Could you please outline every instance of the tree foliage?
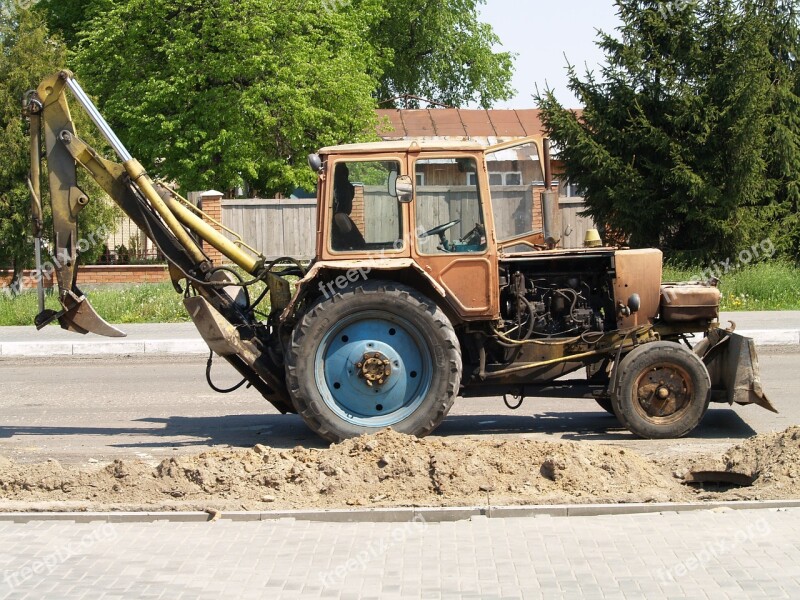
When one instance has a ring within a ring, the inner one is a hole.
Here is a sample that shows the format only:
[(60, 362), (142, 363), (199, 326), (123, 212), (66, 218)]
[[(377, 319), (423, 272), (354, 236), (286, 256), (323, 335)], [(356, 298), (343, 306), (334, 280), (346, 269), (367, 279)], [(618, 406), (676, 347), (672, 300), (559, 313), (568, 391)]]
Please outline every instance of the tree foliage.
[(476, 103), (485, 106), (511, 95), (512, 56), (492, 50), (498, 39), (489, 26), (480, 22), (477, 9), (484, 0), (360, 0), (320, 3), (307, 0), (173, 1), (165, 0), (40, 0), (39, 5), (51, 26), (63, 34), (73, 49), (72, 67), (97, 99), (103, 112), (138, 157), (147, 165), (157, 165), (157, 174), (178, 181), (184, 189), (219, 188), (226, 191), (244, 183), (266, 195), (314, 185), (304, 156), (328, 144), (365, 140), (373, 129), (375, 104), (406, 95), (421, 96), (454, 106)]
[(765, 39), (771, 59), (769, 77), (773, 83), (772, 95), (767, 112), (768, 124), (764, 158), (767, 164), (767, 174), (760, 214), (760, 221), (783, 253), (800, 259), (800, 62), (800, 3), (794, 1), (776, 0), (753, 1), (753, 7), (770, 26)]
[[(601, 34), (598, 42), (608, 61), (599, 73), (587, 72), (582, 78), (573, 67), (569, 67), (569, 86), (585, 107), (580, 115), (564, 109), (549, 89), (538, 96), (546, 128), (560, 147), (568, 178), (585, 189), (587, 212), (608, 230), (624, 234), (634, 246), (654, 245), (696, 260), (729, 254), (770, 234), (778, 245), (788, 252), (793, 243), (796, 256), (797, 188), (800, 132), (796, 109), (798, 77), (794, 66), (797, 35), (788, 33), (787, 21), (796, 26), (795, 0), (788, 3), (778, 0), (705, 0), (691, 3), (650, 0), (616, 0), (622, 24), (616, 36)], [(782, 231), (778, 222), (794, 218), (793, 232)]]
[[(374, 95), (381, 102), (416, 107), (420, 102), (408, 96), (421, 97), (457, 107), (475, 103), (487, 109), (494, 103), (512, 97), (513, 55), (494, 49), (501, 42), (489, 24), (481, 22), (478, 9), (486, 0), (440, 0), (436, 2), (425, 0), (329, 0), (322, 2), (307, 1), (294, 4), (304, 10), (316, 12), (322, 21), (335, 13), (346, 14), (355, 19), (357, 31), (361, 33), (373, 52), (365, 71), (375, 78)], [(45, 13), (51, 29), (60, 33), (70, 48), (77, 48), (82, 32), (88, 32), (98, 24), (102, 26), (102, 14), (113, 8), (117, 0), (39, 0), (39, 6)], [(272, 0), (262, 0), (258, 3), (265, 14), (274, 10), (276, 3)], [(181, 24), (170, 23), (155, 35), (165, 36)], [(99, 16), (101, 21), (89, 26), (91, 19)]]
[(98, 14), (85, 25), (74, 65), (87, 88), (100, 98), (105, 115), (144, 164), (155, 165), (156, 174), (179, 182), (184, 189), (233, 188), (245, 180), (264, 193), (286, 192), (304, 184), (313, 186), (313, 176), (306, 164), (306, 154), (326, 145), (364, 138), (375, 121), (373, 91), (379, 71), (369, 71), (375, 57), (363, 21), (353, 12), (320, 12), (318, 5), (301, 0), (242, 0), (235, 3), (224, 0), (136, 0), (114, 2), (109, 10)]
[[(33, 263), (33, 249), (31, 239), (30, 202), (27, 181), (29, 170), (29, 139), (26, 124), (21, 115), (22, 99), (25, 92), (36, 87), (44, 77), (61, 68), (65, 60), (65, 48), (57, 38), (49, 36), (41, 16), (31, 10), (25, 3), (14, 0), (0, 0), (0, 126), (2, 133), (0, 140), (0, 267), (10, 267), (17, 273)], [(82, 231), (92, 231), (102, 226), (109, 227), (116, 215), (99, 195), (81, 214)], [(102, 251), (102, 247), (92, 247), (84, 258), (90, 259)], [(43, 203), (47, 203), (47, 186), (43, 185)]]
[(68, 48), (73, 48), (77, 46), (79, 33), (91, 17), (109, 8), (109, 0), (38, 0), (35, 7), (41, 11), (47, 22), (48, 29), (59, 34)]
[[(486, 0), (384, 0), (373, 4), (371, 11), (370, 40), (385, 63), (377, 92), (379, 101), (395, 100), (394, 105), (416, 107), (420, 104), (412, 98), (406, 103), (402, 97), (418, 96), (456, 107), (475, 104), (488, 109), (496, 102), (514, 96), (510, 83), (513, 73), (513, 56), (506, 52), (497, 52), (493, 49), (501, 42), (490, 25), (480, 21), (478, 9)], [(357, 3), (353, 6), (362, 7), (367, 3)]]

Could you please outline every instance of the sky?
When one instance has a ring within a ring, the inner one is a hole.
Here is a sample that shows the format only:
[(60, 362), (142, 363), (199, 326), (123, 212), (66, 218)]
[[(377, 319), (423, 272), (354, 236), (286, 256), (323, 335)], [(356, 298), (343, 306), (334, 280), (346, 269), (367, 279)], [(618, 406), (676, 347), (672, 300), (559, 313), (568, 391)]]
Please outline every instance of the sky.
[(502, 49), (517, 54), (513, 86), (517, 91), (516, 97), (509, 101), (496, 103), (495, 108), (534, 108), (534, 103), (531, 97), (537, 83), (542, 90), (548, 83), (563, 106), (579, 107), (578, 101), (567, 88), (566, 64), (567, 59), (582, 72), (584, 64), (595, 67), (604, 60), (602, 53), (595, 45), (597, 29), (612, 33), (619, 23), (613, 0), (488, 0), (481, 8), (482, 20), (491, 24), (502, 43)]

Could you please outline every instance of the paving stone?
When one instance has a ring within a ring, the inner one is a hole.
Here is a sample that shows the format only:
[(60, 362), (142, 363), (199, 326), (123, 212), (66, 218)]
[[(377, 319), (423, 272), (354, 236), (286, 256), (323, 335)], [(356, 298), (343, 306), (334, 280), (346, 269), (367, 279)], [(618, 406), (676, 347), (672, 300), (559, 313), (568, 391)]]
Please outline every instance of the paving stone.
[[(315, 523), (290, 520), (253, 522), (180, 523), (174, 522), (114, 523), (112, 540), (87, 541), (103, 524), (66, 522), (2, 523), (0, 531), (0, 599), (29, 598), (63, 600), (129, 598), (443, 598), (621, 598), (800, 598), (800, 508), (783, 511), (748, 511), (671, 513), (593, 517), (486, 519), (428, 525), (422, 536), (393, 541), (397, 523)], [(769, 540), (737, 541), (736, 535), (761, 521), (769, 527)], [(32, 572), (36, 563), (47, 564), (47, 574)], [(54, 556), (66, 548), (71, 551), (51, 565)], [(390, 546), (374, 554), (369, 548), (380, 548), (382, 542)], [(712, 552), (714, 542), (725, 543)]]

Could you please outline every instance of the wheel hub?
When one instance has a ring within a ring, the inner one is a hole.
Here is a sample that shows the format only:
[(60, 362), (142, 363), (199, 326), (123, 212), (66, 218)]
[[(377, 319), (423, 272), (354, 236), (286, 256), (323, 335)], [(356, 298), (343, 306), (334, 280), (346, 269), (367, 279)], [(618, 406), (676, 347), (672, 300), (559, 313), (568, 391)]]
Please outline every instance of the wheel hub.
[(403, 420), (415, 410), (425, 398), (430, 385), (433, 358), (417, 328), (402, 317), (395, 316), (389, 321), (382, 311), (367, 311), (352, 315), (332, 328), (321, 341), (316, 357), (317, 383), (327, 405), (338, 415), (350, 423), (372, 427), (390, 426)]
[(674, 415), (688, 405), (691, 399), (691, 392), (680, 370), (663, 367), (654, 369), (640, 377), (637, 387), (637, 393), (640, 405), (648, 416), (662, 418)]
[(364, 353), (363, 360), (355, 365), (358, 370), (358, 377), (363, 379), (368, 386), (382, 386), (390, 377), (392, 373), (391, 361), (385, 355), (380, 352)]

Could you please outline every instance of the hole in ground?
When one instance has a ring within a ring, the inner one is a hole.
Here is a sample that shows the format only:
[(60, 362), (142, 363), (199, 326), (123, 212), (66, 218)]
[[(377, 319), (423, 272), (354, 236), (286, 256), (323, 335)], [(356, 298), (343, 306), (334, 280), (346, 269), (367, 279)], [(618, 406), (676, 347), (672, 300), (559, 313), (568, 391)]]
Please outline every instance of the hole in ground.
[(743, 488), (752, 486), (755, 480), (754, 476), (741, 473), (726, 471), (694, 471), (685, 476), (683, 483), (699, 490), (707, 492), (720, 493), (735, 489)]

